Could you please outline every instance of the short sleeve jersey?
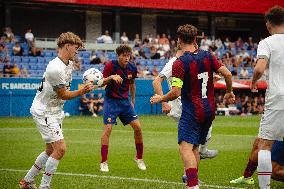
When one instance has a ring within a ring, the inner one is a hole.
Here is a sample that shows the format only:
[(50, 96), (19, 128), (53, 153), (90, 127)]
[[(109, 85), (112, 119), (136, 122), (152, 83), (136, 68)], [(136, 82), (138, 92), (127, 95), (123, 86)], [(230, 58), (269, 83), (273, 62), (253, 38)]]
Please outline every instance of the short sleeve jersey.
[(213, 73), (217, 71), (223, 64), (218, 61), (216, 57), (209, 52), (201, 50), (198, 50), (193, 53), (186, 52), (173, 63), (172, 72), (172, 77), (177, 78), (183, 81), (182, 88), (181, 98), (182, 102), (183, 112), (182, 116), (188, 114), (192, 116), (199, 122), (203, 122), (210, 119), (213, 120), (215, 116), (214, 86), (213, 79)]
[(107, 63), (103, 71), (103, 75), (105, 79), (106, 78), (110, 76), (115, 74), (120, 75), (123, 80), (122, 84), (116, 82), (112, 80), (107, 84), (106, 91), (106, 96), (110, 98), (121, 99), (128, 99), (129, 85), (130, 87), (131, 80), (135, 79), (137, 76), (137, 69), (136, 65), (132, 63), (128, 63), (126, 67), (124, 68), (120, 66), (117, 60), (114, 60)]
[(57, 56), (56, 58), (50, 61), (43, 76), (43, 78), (40, 86), (33, 101), (31, 109), (31, 113), (35, 115), (42, 116), (48, 114), (55, 115), (55, 114), (59, 115), (62, 114), (63, 108), (64, 103), (65, 101), (59, 98), (56, 93), (55, 89), (65, 87), (69, 90), (71, 85), (72, 77), (73, 65), (71, 61), (70, 60), (68, 65), (64, 64)]
[(257, 57), (258, 59), (263, 58), (267, 60), (268, 62), (268, 68), (265, 73), (268, 73), (267, 81), (268, 83), (268, 87), (266, 93), (265, 103), (265, 107), (268, 109), (272, 109), (283, 110), (284, 108), (284, 52), (284, 34), (275, 34), (271, 36), (270, 36), (259, 42), (258, 48), (257, 51)]

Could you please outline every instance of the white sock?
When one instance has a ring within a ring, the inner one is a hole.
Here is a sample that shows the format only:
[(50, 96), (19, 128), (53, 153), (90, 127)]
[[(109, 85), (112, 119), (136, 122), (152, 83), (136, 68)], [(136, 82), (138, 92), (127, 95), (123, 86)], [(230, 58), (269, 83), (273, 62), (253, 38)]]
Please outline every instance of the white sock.
[(34, 179), (38, 174), (43, 167), (44, 167), (49, 156), (47, 155), (45, 151), (43, 152), (39, 155), (35, 161), (34, 165), (33, 165), (24, 178), (25, 181), (30, 182), (34, 181)]
[(53, 157), (49, 157), (46, 163), (46, 166), (45, 171), (42, 178), (41, 182), (40, 187), (46, 187), (50, 186), (50, 184), (52, 177), (56, 170), (59, 163), (59, 160), (54, 159)]
[(271, 154), (271, 152), (267, 150), (260, 150), (258, 153), (258, 169), (257, 167), (258, 175), (259, 185), (260, 189), (270, 189), (270, 183), (272, 171)]
[(206, 136), (206, 141), (204, 145), (200, 145), (199, 153), (200, 151), (200, 153), (204, 153), (208, 150), (208, 146), (211, 136), (212, 130), (212, 126), (211, 126), (208, 131), (207, 138)]

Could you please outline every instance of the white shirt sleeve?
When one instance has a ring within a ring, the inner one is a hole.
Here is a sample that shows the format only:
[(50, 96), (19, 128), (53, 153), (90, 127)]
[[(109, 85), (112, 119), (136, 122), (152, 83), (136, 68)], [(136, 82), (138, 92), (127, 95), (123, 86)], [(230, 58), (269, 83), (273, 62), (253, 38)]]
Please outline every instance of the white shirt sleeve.
[(262, 58), (264, 58), (268, 60), (270, 59), (270, 56), (271, 52), (267, 42), (265, 40), (261, 40), (263, 41), (260, 41), (258, 46), (257, 53), (257, 59)]
[(173, 62), (178, 58), (174, 57), (173, 58), (169, 60), (169, 63), (168, 61), (162, 70), (159, 74), (159, 77), (169, 79), (172, 75), (172, 68)]
[(66, 82), (64, 78), (65, 74), (64, 72), (57, 69), (47, 69), (46, 72), (46, 80), (50, 83), (53, 88), (61, 88), (65, 86)]

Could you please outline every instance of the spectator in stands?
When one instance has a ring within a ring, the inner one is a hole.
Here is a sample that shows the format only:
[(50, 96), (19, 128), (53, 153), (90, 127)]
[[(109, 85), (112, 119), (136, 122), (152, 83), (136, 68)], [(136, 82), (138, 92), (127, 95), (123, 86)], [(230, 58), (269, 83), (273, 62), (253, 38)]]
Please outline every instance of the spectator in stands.
[(104, 32), (106, 33), (101, 36), (97, 38), (97, 43), (101, 43), (112, 44), (113, 42), (113, 41), (110, 35), (109, 36), (109, 31), (107, 30)]
[(157, 51), (156, 47), (152, 46), (150, 48), (150, 58), (153, 59), (160, 59), (160, 55)]
[(6, 27), (4, 30), (4, 35), (7, 43), (8, 41), (9, 43), (12, 42), (16, 42), (16, 39), (13, 33), (11, 28), (10, 27)]
[(19, 68), (16, 63), (14, 63), (11, 70), (12, 77), (19, 77), (21, 73)]
[(23, 56), (23, 50), (19, 42), (16, 42), (14, 46), (13, 47), (13, 56)]
[(79, 108), (81, 116), (83, 112), (83, 111), (88, 110), (89, 112), (89, 100), (86, 96), (85, 94), (81, 96), (80, 103), (80, 107)]
[(137, 76), (138, 78), (142, 78), (143, 76), (143, 71), (141, 66), (139, 62), (136, 63), (137, 71)]
[(29, 52), (29, 56), (41, 56), (41, 55), (43, 51), (43, 49), (41, 48), (37, 48), (34, 43), (33, 46), (30, 47)]
[(73, 64), (74, 70), (79, 71), (83, 70), (82, 69), (82, 58), (76, 57), (73, 62)]
[(142, 42), (140, 38), (139, 34), (135, 34), (135, 39), (133, 40), (134, 44), (134, 46), (139, 46), (143, 43)]
[(6, 77), (11, 77), (13, 73), (13, 66), (9, 63), (11, 62), (6, 62), (4, 66), (3, 67), (3, 76)]
[(29, 46), (30, 47), (34, 46), (34, 36), (31, 29), (30, 28), (26, 30), (28, 31), (25, 33), (25, 39)]
[(102, 63), (104, 64), (109, 61), (107, 54), (107, 51), (105, 50), (104, 49), (99, 57)]
[(232, 76), (236, 77), (234, 76), (238, 76), (238, 67), (234, 66), (232, 72), (231, 70)]
[(30, 74), (29, 74), (27, 69), (24, 67), (20, 70), (21, 74), (20, 72), (20, 77), (25, 78), (29, 78), (30, 76)]
[(143, 69), (143, 77), (146, 78), (151, 78), (151, 73), (148, 66), (145, 66)]
[(94, 112), (98, 115), (100, 115), (102, 113), (103, 109), (104, 99), (102, 93), (98, 93), (97, 96), (97, 98), (95, 100), (95, 105)]
[(158, 76), (159, 72), (157, 66), (155, 65), (152, 70), (151, 75), (154, 77)]
[(212, 45), (212, 41), (206, 36), (203, 36), (205, 37), (201, 40), (200, 47), (203, 51), (204, 50), (208, 51), (210, 46)]
[(245, 68), (247, 67), (242, 67), (241, 71), (240, 72), (240, 79), (248, 79), (249, 78), (249, 74), (247, 69)]
[(3, 63), (8, 61), (9, 57), (8, 56), (7, 49), (4, 43), (0, 43), (0, 63)]
[(101, 60), (98, 56), (97, 58), (96, 51), (97, 50), (93, 50), (91, 55), (90, 58), (90, 64), (99, 64), (103, 62)]
[(128, 44), (129, 40), (126, 34), (126, 32), (123, 32), (123, 33), (120, 39), (121, 39), (121, 44)]
[(165, 33), (163, 33), (161, 38), (159, 38), (159, 42), (158, 40), (159, 44), (164, 45), (166, 44), (169, 45), (169, 41), (168, 38), (167, 38)]

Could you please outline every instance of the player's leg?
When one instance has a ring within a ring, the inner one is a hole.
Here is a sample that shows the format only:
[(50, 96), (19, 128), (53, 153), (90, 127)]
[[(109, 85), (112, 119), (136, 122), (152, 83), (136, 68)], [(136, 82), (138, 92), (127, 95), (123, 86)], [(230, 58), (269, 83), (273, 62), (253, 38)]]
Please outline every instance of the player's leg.
[(130, 124), (133, 129), (134, 133), (135, 144), (136, 148), (136, 152), (135, 161), (137, 162), (138, 168), (142, 170), (146, 170), (146, 166), (143, 160), (143, 149), (144, 151), (143, 140), (142, 131), (140, 121), (137, 119), (132, 121), (131, 120)]
[(261, 139), (259, 143), (258, 162), (258, 173), (259, 187), (262, 189), (266, 189), (270, 188), (270, 183), (272, 171), (271, 154), (272, 145), (273, 145), (275, 140), (279, 140), (279, 141), (283, 140), (284, 136), (283, 129), (284, 131), (284, 123), (283, 125), (284, 120), (283, 113), (284, 115), (284, 110), (278, 110), (266, 109), (263, 115), (263, 119), (261, 120), (260, 125), (258, 137), (261, 138)]
[(199, 149), (200, 155), (200, 157), (201, 159), (212, 158), (216, 157), (218, 154), (218, 150), (209, 150), (208, 147), (212, 134), (212, 126), (210, 126), (208, 133), (206, 137), (206, 141), (205, 142), (202, 146), (201, 144)]
[(257, 169), (258, 161), (258, 153), (259, 149), (258, 148), (258, 144), (260, 139), (258, 137), (254, 142), (253, 147), (250, 154), (249, 159), (247, 163), (246, 167), (244, 171), (243, 176), (240, 176), (242, 177), (230, 181), (230, 183), (235, 184), (254, 184), (254, 180), (253, 180), (252, 176), (256, 170)]
[(112, 124), (108, 124), (104, 125), (104, 128), (101, 139), (101, 163), (106, 162), (107, 160), (108, 153), (109, 139), (110, 136), (112, 131)]
[(53, 174), (56, 172), (58, 164), (64, 155), (66, 150), (66, 145), (64, 139), (60, 139), (60, 140), (47, 144), (51, 146), (48, 148), (53, 148), (53, 152), (52, 153), (47, 160), (44, 173), (42, 178), (41, 183), (39, 188), (43, 189), (47, 188), (46, 189), (50, 188), (50, 185)]
[(198, 188), (198, 174), (197, 163), (194, 151), (197, 150), (197, 147), (194, 148), (194, 145), (186, 142), (185, 141), (181, 141), (179, 145), (179, 150), (182, 161), (183, 159), (186, 174), (187, 178), (187, 187), (191, 189), (191, 188), (193, 189)]
[(284, 141), (275, 141), (275, 142), (272, 147), (271, 153), (272, 167), (272, 179), (284, 182)]
[(284, 166), (279, 164), (276, 162), (272, 161), (272, 173), (271, 178), (275, 180), (284, 182)]
[(259, 144), (259, 149), (260, 149), (258, 153), (258, 165), (257, 169), (258, 173), (258, 177), (259, 185), (260, 189), (269, 189), (270, 187), (270, 183), (272, 171), (271, 154), (271, 149), (274, 142), (274, 141), (264, 139), (260, 139)]
[(34, 182), (35, 177), (36, 177), (45, 165), (47, 160), (51, 154), (53, 150), (52, 146), (46, 144), (46, 150), (41, 153), (36, 159), (33, 166), (31, 168), (25, 176), (24, 179), (21, 180), (19, 184), (20, 188), (26, 189), (25, 188), (35, 189), (37, 188)]

